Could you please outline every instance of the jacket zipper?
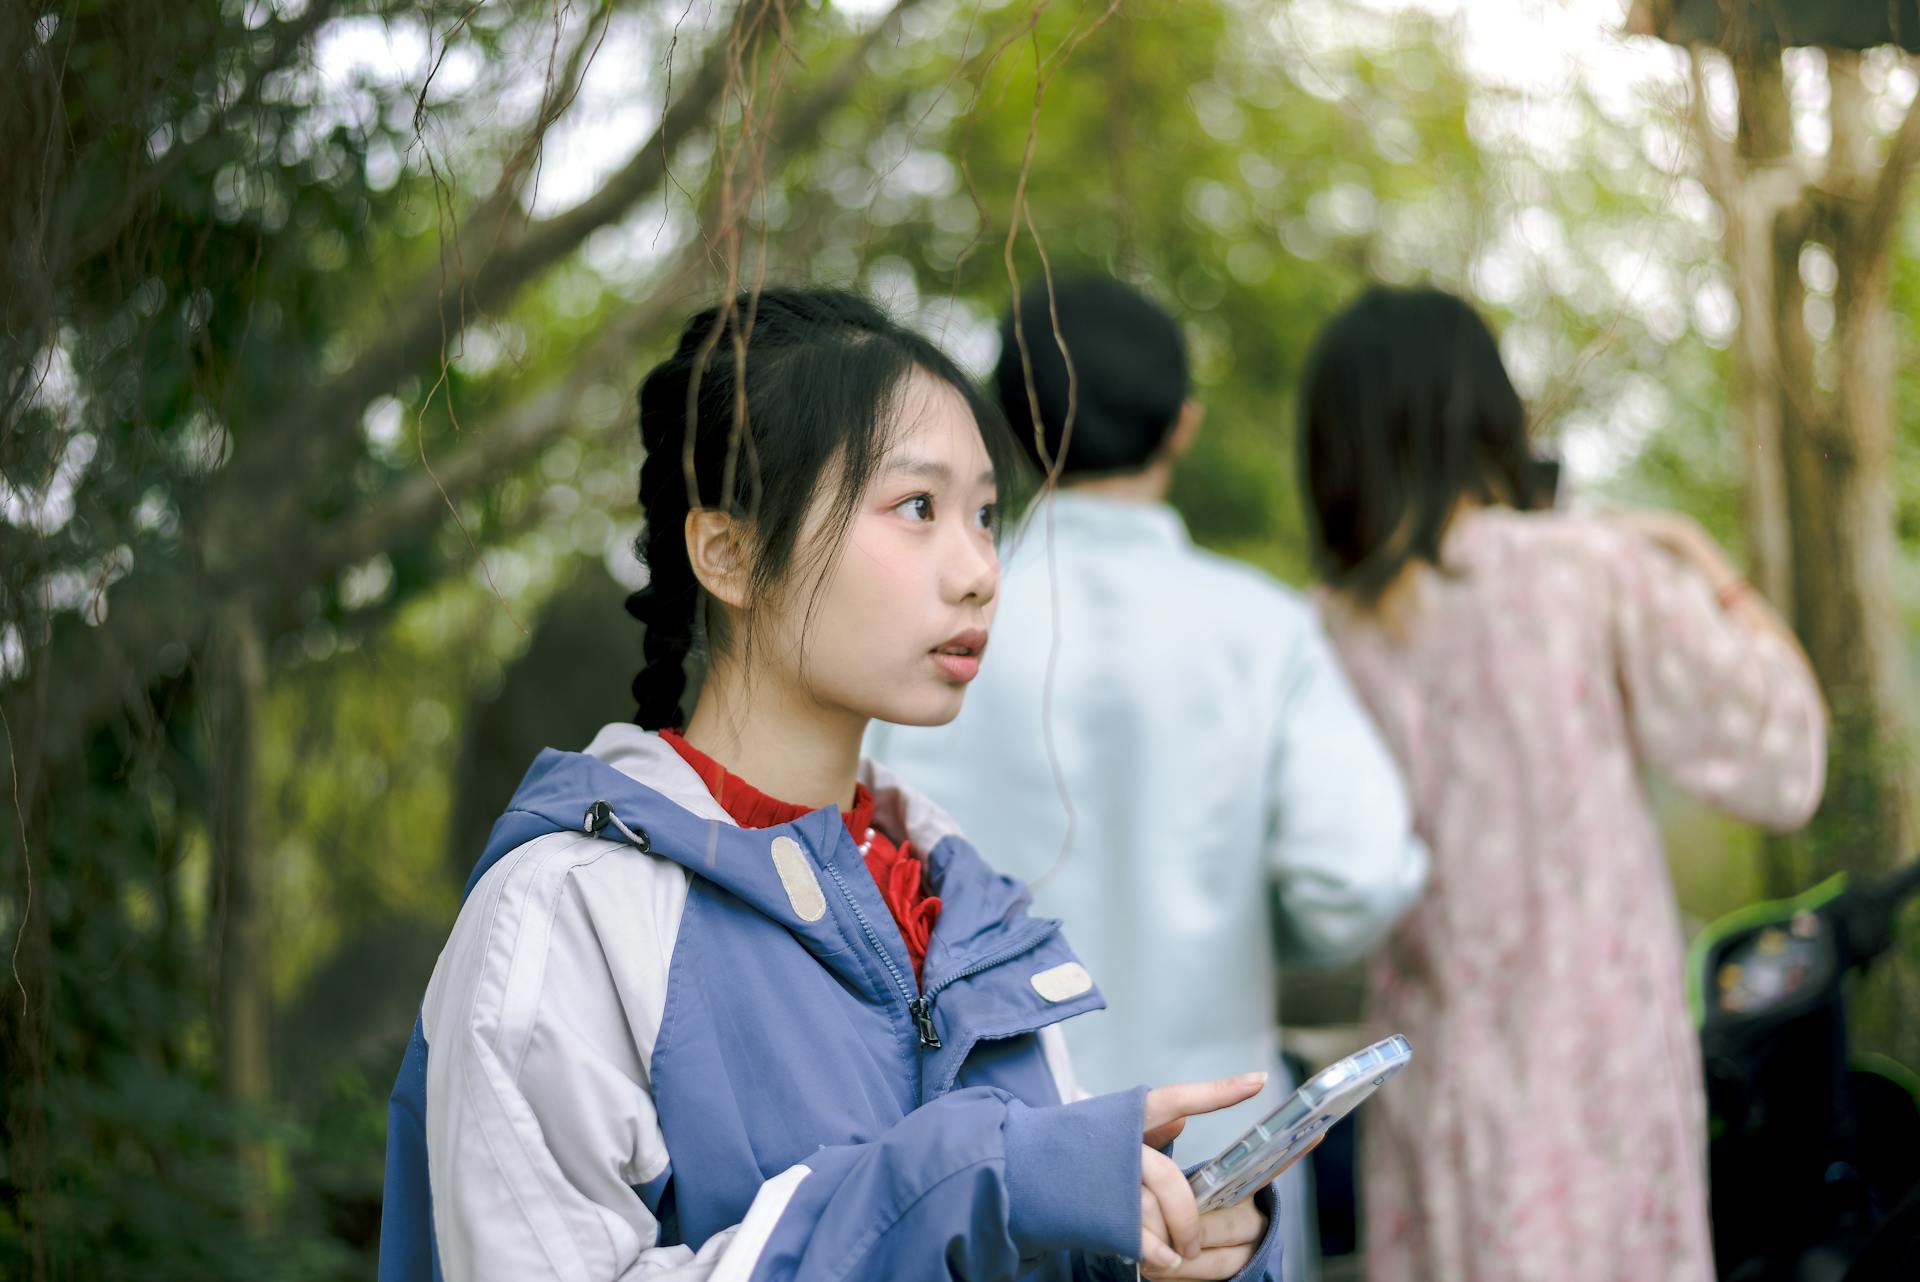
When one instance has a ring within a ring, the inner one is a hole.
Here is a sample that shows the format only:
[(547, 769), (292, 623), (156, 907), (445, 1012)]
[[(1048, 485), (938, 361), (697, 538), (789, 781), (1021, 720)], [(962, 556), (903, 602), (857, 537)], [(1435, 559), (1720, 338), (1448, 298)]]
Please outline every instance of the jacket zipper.
[(822, 866), (834, 882), (841, 896), (853, 913), (870, 945), (883, 962), (897, 990), (905, 1000), (907, 1013), (914, 1027), (920, 1047), (926, 1050), (940, 1050), (943, 1044), (932, 1021), (933, 1003), (939, 992), (951, 985), (1034, 949), (1059, 930), (1060, 921), (1048, 920), (1042, 928), (1021, 939), (1018, 943), (947, 977), (923, 994), (917, 994), (907, 984), (868, 918), (850, 892), (835, 864), (823, 862)]
[(942, 1043), (933, 1024), (931, 1015), (932, 1003), (929, 997), (922, 995), (911, 999), (908, 1004), (908, 1011), (915, 1025), (922, 1049), (938, 1050), (942, 1048)]
[(941, 1043), (932, 1025), (929, 1001), (915, 994), (907, 984), (868, 918), (851, 894), (837, 867), (828, 861), (820, 865), (826, 870), (854, 915), (873, 950), (880, 956), (898, 992), (905, 999), (909, 1016), (913, 1023), (921, 1046), (927, 1049), (940, 1049)]
[(930, 1006), (934, 996), (954, 983), (987, 970), (1032, 950), (1059, 930), (1061, 923), (1053, 919), (1044, 919), (1040, 928), (1023, 937), (1014, 944), (998, 953), (972, 964), (958, 972), (945, 978), (927, 992), (926, 997)]
[(920, 1011), (914, 1013), (916, 1025), (921, 1027), (922, 1045), (930, 1049), (939, 1049), (940, 1042), (934, 1031), (931, 1018), (934, 1001), (940, 992), (957, 982), (999, 965), (1034, 949), (1058, 931), (1061, 922), (1049, 919), (1041, 929), (1033, 932), (1013, 945), (983, 960), (974, 963), (942, 980), (916, 1000)]

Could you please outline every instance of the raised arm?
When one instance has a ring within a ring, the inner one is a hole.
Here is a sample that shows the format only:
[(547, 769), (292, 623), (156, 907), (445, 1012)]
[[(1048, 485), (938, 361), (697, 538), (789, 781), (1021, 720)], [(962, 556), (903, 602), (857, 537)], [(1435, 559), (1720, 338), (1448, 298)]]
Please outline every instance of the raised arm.
[(1812, 670), (1790, 630), (1726, 561), (1705, 531), (1688, 519), (1663, 513), (1630, 513), (1611, 520), (1619, 538), (1609, 557), (1616, 665), (1637, 747), (1643, 758), (1696, 798), (1755, 823), (1782, 830), (1798, 827), (1811, 816), (1823, 793), (1826, 752), (1826, 710)]

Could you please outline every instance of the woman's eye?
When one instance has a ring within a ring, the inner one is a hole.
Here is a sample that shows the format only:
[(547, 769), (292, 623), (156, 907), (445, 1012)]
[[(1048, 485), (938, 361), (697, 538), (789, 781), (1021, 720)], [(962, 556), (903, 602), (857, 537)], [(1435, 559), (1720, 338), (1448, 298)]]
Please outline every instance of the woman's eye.
[(997, 504), (989, 503), (981, 507), (976, 515), (976, 520), (980, 528), (990, 530), (994, 528), (995, 521), (997, 514)]
[(934, 514), (933, 498), (929, 495), (922, 494), (913, 496), (903, 501), (896, 509), (915, 521), (932, 521)]

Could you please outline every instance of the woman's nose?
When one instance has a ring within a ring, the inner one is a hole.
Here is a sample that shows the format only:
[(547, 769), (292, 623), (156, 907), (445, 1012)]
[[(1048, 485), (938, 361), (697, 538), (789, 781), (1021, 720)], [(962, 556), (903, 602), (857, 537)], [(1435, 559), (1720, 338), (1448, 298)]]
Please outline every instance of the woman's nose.
[(953, 553), (948, 574), (949, 594), (957, 602), (971, 600), (981, 604), (989, 603), (997, 593), (1000, 566), (997, 547), (969, 532), (961, 536), (959, 548)]

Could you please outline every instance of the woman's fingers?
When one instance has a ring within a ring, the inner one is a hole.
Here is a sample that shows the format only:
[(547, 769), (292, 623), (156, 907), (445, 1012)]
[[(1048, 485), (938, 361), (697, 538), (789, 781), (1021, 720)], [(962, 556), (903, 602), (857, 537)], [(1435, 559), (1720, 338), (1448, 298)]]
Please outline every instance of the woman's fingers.
[(1160, 1212), (1157, 1199), (1144, 1185), (1141, 1190), (1141, 1227), (1143, 1235), (1152, 1237), (1165, 1244), (1168, 1236), (1164, 1219)]
[[(1247, 1267), (1266, 1232), (1266, 1218), (1249, 1199), (1230, 1207), (1222, 1208), (1198, 1217), (1199, 1250), (1190, 1257), (1169, 1251), (1163, 1256), (1152, 1258), (1142, 1252), (1142, 1276), (1160, 1282), (1172, 1282), (1176, 1279), (1231, 1279)], [(1149, 1235), (1145, 1230), (1150, 1221), (1148, 1203), (1156, 1200), (1143, 1188), (1143, 1239), (1151, 1235), (1155, 1245), (1175, 1241), (1168, 1230)]]
[(1141, 1246), (1140, 1267), (1143, 1275), (1149, 1277), (1171, 1277), (1185, 1263), (1182, 1257), (1163, 1242), (1149, 1234), (1143, 1232)]
[(1143, 1190), (1153, 1195), (1167, 1230), (1163, 1240), (1183, 1257), (1191, 1258), (1201, 1251), (1199, 1216), (1195, 1199), (1186, 1177), (1172, 1160), (1156, 1150), (1143, 1147), (1141, 1175)]
[(1178, 1267), (1183, 1258), (1167, 1244), (1167, 1231), (1156, 1198), (1144, 1187), (1141, 1192), (1142, 1216), (1142, 1232), (1140, 1260), (1143, 1269), (1149, 1272), (1169, 1270)]
[(1200, 1236), (1202, 1247), (1209, 1248), (1257, 1244), (1265, 1232), (1265, 1218), (1255, 1207), (1251, 1198), (1231, 1206), (1208, 1212), (1200, 1217)]
[(1151, 1133), (1179, 1119), (1231, 1107), (1259, 1093), (1268, 1076), (1262, 1072), (1210, 1082), (1173, 1084), (1150, 1090), (1146, 1098), (1143, 1131)]
[(1177, 1118), (1163, 1125), (1146, 1130), (1143, 1137), (1145, 1146), (1158, 1149), (1164, 1149), (1183, 1131), (1185, 1124), (1185, 1118)]
[(1155, 1282), (1176, 1282), (1189, 1279), (1202, 1279), (1214, 1282), (1233, 1278), (1246, 1269), (1253, 1259), (1253, 1247), (1243, 1246), (1208, 1249), (1195, 1259), (1182, 1261), (1167, 1269), (1142, 1266), (1141, 1275)]

